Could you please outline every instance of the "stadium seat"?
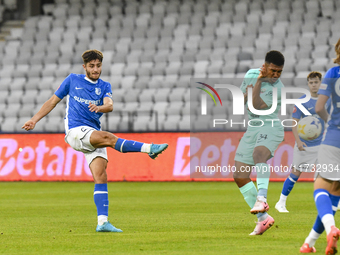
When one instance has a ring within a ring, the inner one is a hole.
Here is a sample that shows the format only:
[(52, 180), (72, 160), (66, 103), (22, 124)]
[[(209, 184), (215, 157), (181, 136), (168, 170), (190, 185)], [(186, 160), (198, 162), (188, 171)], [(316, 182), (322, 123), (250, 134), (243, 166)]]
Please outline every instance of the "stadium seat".
[(35, 103), (36, 101), (36, 99), (38, 95), (38, 90), (36, 89), (32, 89), (30, 90), (26, 89), (24, 94), (22, 98), (21, 99), (22, 104), (31, 103)]
[(311, 62), (312, 62), (310, 58), (305, 58), (303, 59), (299, 59), (295, 67), (295, 72), (297, 73), (301, 71), (309, 71), (310, 69)]
[(140, 115), (136, 116), (133, 122), (133, 131), (142, 132), (148, 131), (148, 125), (151, 119), (150, 116), (143, 115)]
[[(7, 117), (9, 118), (5, 118), (1, 124), (1, 131), (5, 133), (11, 133), (15, 132), (14, 127), (20, 124), (17, 122), (17, 118), (15, 117)], [(23, 122), (22, 126), (24, 124)]]
[(21, 105), (18, 111), (18, 117), (25, 117), (27, 120), (26, 121), (30, 119), (35, 113), (32, 114), (32, 109), (34, 109), (35, 105), (34, 103), (26, 103), (28, 104)]
[(187, 94), (187, 89), (185, 88), (174, 88), (168, 96), (169, 101), (172, 102), (182, 102), (183, 98), (183, 96), (186, 92)]
[(183, 116), (182, 120), (179, 121), (178, 124), (179, 131), (186, 132), (191, 131), (190, 128), (190, 117), (192, 116), (188, 115), (184, 115), (186, 116)]
[(155, 94), (154, 95), (154, 102), (167, 102), (168, 100), (168, 96), (170, 93), (170, 88), (158, 88)]
[(26, 78), (22, 77), (16, 77), (18, 78), (13, 78), (13, 79), (11, 83), (10, 89), (13, 90), (23, 90), (26, 82)]
[(5, 109), (4, 110), (2, 116), (6, 118), (11, 117), (18, 117), (19, 112), (21, 108), (21, 104), (20, 104), (19, 100), (12, 102), (8, 102)]
[[(9, 95), (7, 94), (8, 96), (4, 98), (4, 101), (7, 103), (5, 104), (20, 103), (20, 100), (23, 96), (23, 90), (14, 90), (12, 91), (11, 91)], [(3, 93), (6, 94), (6, 93), (7, 92)]]
[(143, 89), (139, 96), (138, 97), (139, 103), (140, 101), (142, 105), (143, 103), (144, 102), (153, 102), (153, 95), (155, 94), (156, 90), (155, 88), (151, 89)]
[(181, 102), (171, 102), (166, 110), (165, 109), (165, 114), (168, 115), (179, 115), (179, 117), (183, 106), (183, 103)]
[(160, 101), (156, 101), (153, 106), (153, 111), (154, 111), (158, 112), (158, 116), (164, 116), (167, 108), (168, 108), (169, 105), (168, 102)]
[(152, 111), (154, 103), (151, 101), (140, 101), (140, 105), (138, 109), (138, 112), (148, 112), (150, 113)]
[(327, 66), (329, 63), (330, 62), (328, 58), (324, 58), (320, 57), (321, 58), (315, 58), (313, 63), (310, 66), (311, 71), (316, 71), (325, 72), (327, 70)]
[(162, 126), (161, 124), (163, 130), (166, 131), (175, 131), (175, 132), (179, 129), (178, 122), (174, 122), (170, 119), (171, 120), (165, 120), (163, 124), (162, 122)]
[[(1, 94), (9, 91), (10, 88), (11, 90), (12, 85), (11, 87), (12, 82), (12, 78), (8, 78), (2, 77), (0, 79), (0, 92), (1, 90), (0, 97), (1, 95)], [(2, 99), (6, 98), (5, 97), (5, 96), (1, 98)], [(3, 100), (0, 101), (1, 102), (3, 102)]]
[(294, 86), (294, 84), (293, 80), (295, 76), (295, 73), (293, 72), (288, 72), (284, 71), (281, 76), (280, 78), (282, 82), (286, 87), (290, 87)]
[(40, 90), (36, 98), (36, 103), (38, 104), (42, 104), (46, 101), (53, 95), (53, 91), (49, 89), (44, 89), (46, 90)]
[[(131, 89), (127, 89), (125, 94), (124, 97), (124, 101), (125, 103), (136, 102), (138, 101), (138, 97), (140, 93), (140, 90), (138, 89), (133, 89), (129, 88)], [(124, 87), (121, 88), (125, 89)]]
[(48, 118), (47, 118), (43, 128), (45, 132), (52, 133), (60, 132), (64, 132), (64, 122), (63, 122), (61, 117), (55, 116), (48, 116)]

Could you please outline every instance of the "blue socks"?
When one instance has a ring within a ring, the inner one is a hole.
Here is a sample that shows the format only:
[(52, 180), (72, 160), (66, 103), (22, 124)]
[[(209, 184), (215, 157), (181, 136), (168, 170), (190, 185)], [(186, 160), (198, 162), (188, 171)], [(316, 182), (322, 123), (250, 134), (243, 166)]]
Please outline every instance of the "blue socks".
[(124, 139), (118, 138), (117, 143), (116, 141), (115, 147), (114, 149), (118, 151), (123, 153), (130, 152), (141, 152), (141, 151), (143, 144), (143, 143), (130, 140), (126, 140)]
[(332, 203), (329, 192), (327, 190), (323, 189), (318, 189), (314, 191), (314, 197), (315, 203), (318, 213), (318, 215), (321, 220), (322, 224), (323, 224), (327, 234), (331, 231), (331, 227), (335, 225), (335, 222), (333, 214)]
[[(314, 192), (314, 196), (315, 198), (315, 194), (320, 194), (317, 199), (319, 207), (320, 207), (320, 204), (323, 200), (327, 200), (327, 204), (329, 202), (326, 194), (322, 199), (322, 194), (319, 193), (323, 192), (326, 192), (331, 202), (332, 214), (335, 215), (340, 198), (340, 196), (335, 196), (328, 193), (328, 191), (320, 189), (319, 189)], [(320, 209), (323, 211), (323, 216), (318, 215), (313, 226), (313, 230), (318, 233), (321, 234), (324, 230), (325, 229), (321, 219), (325, 214), (330, 213), (329, 208), (329, 206), (327, 209), (322, 206), (321, 207), (324, 209)], [(318, 199), (321, 198), (320, 200)]]
[(318, 189), (314, 191), (314, 197), (315, 203), (318, 213), (319, 217), (322, 219), (325, 215), (329, 214), (333, 215), (332, 206), (332, 204), (329, 193), (327, 190), (323, 189)]
[(293, 188), (295, 184), (299, 178), (299, 177), (295, 175), (292, 173), (290, 173), (289, 178), (288, 176), (283, 185), (282, 191), (281, 193), (286, 196), (288, 196)]
[(97, 208), (97, 212), (98, 218), (102, 218), (107, 221), (109, 205), (108, 196), (108, 192), (107, 185), (106, 183), (104, 184), (95, 184), (94, 193), (94, 201)]

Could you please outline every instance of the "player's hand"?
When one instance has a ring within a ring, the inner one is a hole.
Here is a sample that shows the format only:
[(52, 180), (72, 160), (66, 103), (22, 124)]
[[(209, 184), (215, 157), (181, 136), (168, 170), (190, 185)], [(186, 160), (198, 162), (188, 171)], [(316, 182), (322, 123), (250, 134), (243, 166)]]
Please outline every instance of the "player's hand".
[(261, 68), (260, 69), (260, 73), (258, 77), (258, 79), (266, 79), (268, 75), (267, 69), (265, 65), (263, 64)]
[(33, 130), (35, 126), (36, 123), (34, 121), (30, 120), (26, 122), (22, 127), (22, 129), (25, 129), (26, 131)]
[(303, 148), (308, 146), (304, 143), (305, 142), (300, 141), (298, 143), (297, 141), (297, 146), (300, 151), (305, 151), (305, 148)]
[(96, 105), (91, 103), (90, 102), (88, 107), (91, 112), (93, 112), (97, 113), (99, 111), (99, 107)]

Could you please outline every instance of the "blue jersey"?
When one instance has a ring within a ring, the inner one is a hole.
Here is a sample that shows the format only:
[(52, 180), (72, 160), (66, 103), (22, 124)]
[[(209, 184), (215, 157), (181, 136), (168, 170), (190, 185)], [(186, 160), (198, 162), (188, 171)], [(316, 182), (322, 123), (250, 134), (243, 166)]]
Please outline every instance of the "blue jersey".
[(70, 74), (62, 83), (58, 89), (56, 90), (55, 95), (61, 99), (68, 95), (67, 100), (65, 119), (65, 126), (66, 132), (70, 129), (75, 127), (82, 126), (88, 126), (93, 128), (97, 130), (101, 130), (100, 121), (100, 117), (104, 114), (99, 112), (98, 113), (92, 112), (91, 113), (88, 107), (90, 102), (96, 105), (103, 105), (103, 101), (104, 97), (108, 97), (112, 98), (112, 91), (110, 83), (104, 81), (99, 78), (96, 83), (92, 82), (83, 74)]
[(325, 95), (331, 98), (332, 106), (331, 118), (328, 122), (328, 127), (324, 139), (322, 143), (323, 144), (334, 146), (340, 148), (340, 78), (340, 67), (338, 66), (332, 68), (328, 70), (325, 76), (319, 89), (318, 94)]
[[(322, 125), (322, 129), (321, 134), (319, 137), (315, 139), (310, 141), (300, 138), (301, 141), (305, 143), (308, 147), (317, 146), (321, 144), (322, 139), (325, 127), (325, 123), (322, 119), (315, 111), (315, 106), (318, 98), (312, 97), (311, 98), (308, 102), (302, 104), (312, 115), (314, 117), (318, 118), (320, 121)], [(309, 116), (304, 114), (303, 114), (301, 110), (298, 107), (294, 106), (294, 108), (292, 116), (294, 118), (299, 119)], [(327, 102), (325, 107), (328, 113), (330, 112), (331, 104), (330, 98)], [(299, 98), (305, 98), (305, 95)]]

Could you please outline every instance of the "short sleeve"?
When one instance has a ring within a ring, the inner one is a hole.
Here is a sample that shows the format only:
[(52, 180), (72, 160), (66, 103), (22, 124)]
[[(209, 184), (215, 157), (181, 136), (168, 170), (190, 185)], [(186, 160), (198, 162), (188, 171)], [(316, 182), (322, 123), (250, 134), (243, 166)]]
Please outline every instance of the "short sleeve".
[(68, 95), (70, 87), (71, 80), (71, 76), (72, 74), (69, 75), (69, 76), (65, 78), (65, 79), (56, 91), (55, 94), (55, 95), (61, 99), (62, 99), (67, 95)]
[(257, 78), (259, 74), (259, 69), (250, 69), (245, 75), (242, 83), (240, 88), (243, 93), (246, 93), (246, 89), (248, 85), (252, 84), (254, 86), (256, 82)]
[(110, 83), (106, 83), (105, 91), (104, 95), (104, 99), (106, 97), (108, 97), (112, 99), (112, 88)]
[(300, 109), (294, 105), (292, 116), (293, 118), (300, 119), (302, 117), (302, 113)]
[(332, 87), (334, 83), (335, 79), (333, 75), (333, 68), (329, 69), (331, 70), (328, 70), (324, 77), (322, 82), (319, 88), (318, 93), (318, 94), (322, 95), (326, 95), (326, 96), (330, 97), (332, 92)]

